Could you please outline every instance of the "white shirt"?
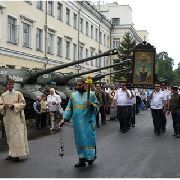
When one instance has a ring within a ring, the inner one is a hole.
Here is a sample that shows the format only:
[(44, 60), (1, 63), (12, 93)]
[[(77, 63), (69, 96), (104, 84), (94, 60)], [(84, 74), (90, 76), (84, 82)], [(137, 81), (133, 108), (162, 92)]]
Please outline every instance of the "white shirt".
[(150, 105), (151, 103), (151, 108), (154, 109), (163, 109), (164, 104), (164, 100), (166, 100), (166, 99), (162, 91), (158, 91), (160, 92), (154, 92), (152, 96), (151, 102)]
[(171, 99), (171, 95), (170, 91), (166, 90), (163, 91), (161, 90), (162, 91), (164, 95), (166, 100), (170, 100)]
[[(62, 102), (60, 96), (56, 94), (52, 95), (48, 95), (47, 97), (47, 100), (49, 111), (58, 111), (59, 109), (60, 103)], [(54, 106), (53, 103), (53, 102), (55, 102)]]
[(125, 106), (133, 104), (132, 103), (131, 94), (130, 90), (127, 90), (128, 94), (129, 92), (130, 97), (129, 98), (126, 92), (119, 89), (118, 89), (116, 94), (114, 98), (114, 100), (118, 101), (117, 102), (117, 105), (120, 106)]
[(133, 89), (132, 91), (133, 96), (132, 99), (132, 103), (135, 104), (136, 104), (136, 93)]

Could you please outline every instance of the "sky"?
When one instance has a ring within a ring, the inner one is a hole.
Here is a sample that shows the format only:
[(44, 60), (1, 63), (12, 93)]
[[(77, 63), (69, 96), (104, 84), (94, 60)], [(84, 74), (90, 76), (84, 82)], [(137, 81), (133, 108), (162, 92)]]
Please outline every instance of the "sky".
[(174, 59), (174, 65), (173, 69), (177, 69), (177, 64), (180, 63), (180, 0), (105, 0), (101, 1), (101, 3), (112, 2), (116, 1), (120, 5), (130, 5), (130, 6), (132, 10), (132, 20), (134, 24), (134, 28), (137, 30), (147, 30), (149, 34), (148, 35), (148, 42), (153, 45), (156, 49), (157, 54), (158, 53), (164, 51), (168, 52), (168, 56)]

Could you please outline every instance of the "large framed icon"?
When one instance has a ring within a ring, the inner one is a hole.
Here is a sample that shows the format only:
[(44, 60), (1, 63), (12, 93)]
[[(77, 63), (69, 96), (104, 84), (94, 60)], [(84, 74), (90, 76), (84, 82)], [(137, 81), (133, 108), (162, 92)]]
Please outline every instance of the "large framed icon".
[(146, 49), (144, 48), (140, 49), (136, 48), (133, 53), (133, 68), (132, 66), (133, 74), (132, 72), (133, 84), (136, 85), (152, 85), (154, 84), (155, 68), (155, 50), (154, 48), (150, 49)]

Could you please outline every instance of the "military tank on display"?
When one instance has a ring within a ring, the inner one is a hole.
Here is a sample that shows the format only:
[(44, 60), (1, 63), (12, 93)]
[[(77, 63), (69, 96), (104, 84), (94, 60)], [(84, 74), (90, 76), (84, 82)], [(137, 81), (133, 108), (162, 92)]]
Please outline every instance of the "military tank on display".
[(104, 78), (105, 78), (105, 76), (113, 74), (120, 73), (120, 75), (121, 75), (125, 76), (129, 74), (129, 70), (130, 71), (132, 70), (127, 68), (126, 69), (122, 69), (117, 71), (114, 71), (109, 73), (103, 74), (101, 74), (94, 76), (92, 80), (94, 81), (92, 82), (96, 82)]
[[(117, 49), (113, 49), (108, 51), (107, 51), (98, 55), (79, 60), (68, 63), (63, 64), (50, 68), (42, 70), (28, 70), (16, 69), (0, 68), (0, 83), (3, 85), (6, 81), (6, 77), (8, 76), (13, 79), (15, 83), (14, 85), (14, 89), (20, 91), (24, 96), (26, 100), (27, 105), (26, 106), (25, 112), (26, 116), (32, 115), (33, 113), (32, 103), (36, 100), (36, 96), (40, 96), (44, 93), (47, 92), (47, 84), (44, 84), (44, 86), (41, 85), (41, 83), (38, 83), (38, 78), (41, 76), (47, 77), (50, 76), (55, 76), (49, 81), (52, 82), (53, 78), (58, 76), (58, 73), (55, 73), (54, 71), (66, 68), (67, 67), (86, 62), (95, 59), (105, 56), (107, 56), (114, 55), (118, 53)], [(67, 97), (65, 95), (61, 90), (60, 95), (63, 100)], [(4, 92), (5, 89), (2, 85), (0, 88), (0, 93)], [(63, 91), (66, 92), (66, 90)]]

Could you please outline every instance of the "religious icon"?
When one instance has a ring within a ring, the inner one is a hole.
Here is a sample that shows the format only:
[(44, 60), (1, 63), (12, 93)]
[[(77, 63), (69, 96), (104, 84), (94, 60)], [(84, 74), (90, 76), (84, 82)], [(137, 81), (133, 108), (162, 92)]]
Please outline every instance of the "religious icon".
[(133, 76), (133, 83), (136, 84), (145, 84), (143, 85), (149, 84), (153, 84), (154, 72), (154, 52), (138, 51), (134, 53), (134, 59)]

